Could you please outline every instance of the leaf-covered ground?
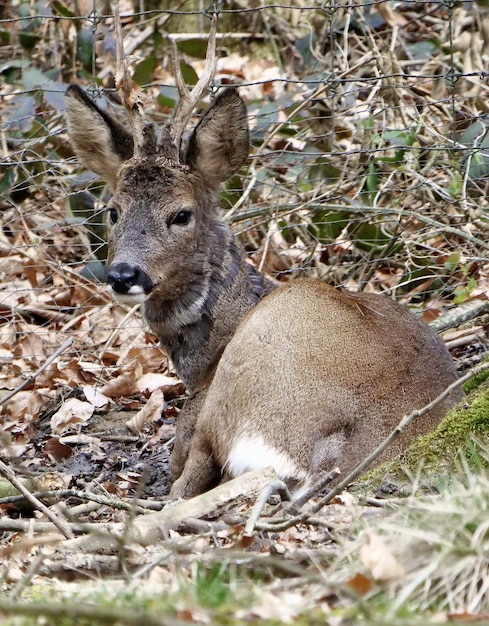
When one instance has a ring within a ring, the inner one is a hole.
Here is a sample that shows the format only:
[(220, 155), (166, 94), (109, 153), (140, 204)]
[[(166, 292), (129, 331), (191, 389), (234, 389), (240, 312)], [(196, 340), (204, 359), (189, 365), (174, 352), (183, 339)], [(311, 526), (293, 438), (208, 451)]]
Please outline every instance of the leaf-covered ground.
[[(320, 8), (299, 0), (289, 5), (252, 7), (238, 0), (221, 6), (217, 85), (237, 84), (248, 105), (253, 144), (249, 163), (223, 189), (220, 206), (256, 265), (282, 282), (304, 273), (356, 290), (381, 291), (405, 303), (441, 329), (462, 371), (485, 357), (488, 278), (487, 123), (488, 11), (483, 2), (457, 6), (443, 2), (346, 4), (333, 2)], [(14, 2), (0, 5), (0, 114), (1, 118), (0, 229), (0, 436), (1, 456), (34, 491), (56, 490), (70, 513), (53, 505), (58, 514), (76, 523), (124, 523), (134, 514), (112, 506), (114, 501), (158, 508), (168, 489), (167, 465), (174, 425), (186, 392), (136, 311), (115, 304), (104, 291), (107, 190), (76, 163), (65, 133), (63, 91), (74, 81), (90, 89), (101, 88), (116, 108), (113, 21), (109, 7), (82, 2)], [(92, 606), (92, 623), (102, 622), (91, 603), (131, 605), (140, 589), (122, 576), (145, 581), (145, 622), (123, 611), (106, 619), (118, 623), (169, 623), (163, 614), (185, 621), (265, 620), (346, 623), (349, 618), (371, 620), (370, 610), (383, 616), (399, 586), (414, 590), (413, 578), (434, 560), (429, 555), (413, 574), (400, 564), (391, 547), (377, 541), (384, 528), (365, 539), (359, 528), (379, 513), (359, 497), (324, 508), (316, 520), (281, 531), (253, 531), (253, 547), (243, 545), (243, 526), (250, 512), (251, 500), (217, 516), (211, 525), (169, 531), (166, 539), (151, 547), (130, 544), (106, 557), (75, 550), (77, 560), (64, 562), (56, 539), (39, 528), (32, 538), (27, 529), (36, 509), (13, 496), (9, 480), (1, 480), (1, 520), (20, 520), (18, 530), (6, 527), (0, 549), (1, 579), (13, 602), (23, 594), (46, 605), (55, 604), (47, 583), (61, 595), (75, 593), (66, 579), (110, 577), (109, 585), (85, 600)], [(203, 66), (208, 20), (197, 3), (123, 4), (125, 44), (150, 117), (164, 123), (172, 113), (175, 97), (167, 32), (178, 41), (185, 79), (192, 85)], [(460, 549), (474, 549), (482, 560), (473, 565), (473, 595), (454, 594), (461, 582), (449, 583), (453, 593), (400, 594), (388, 624), (421, 607), (447, 621), (449, 614), (485, 616), (487, 545), (483, 519), (488, 491), (484, 479), (471, 478), (474, 519), (452, 522), (469, 528)], [(362, 536), (364, 556), (355, 547), (352, 571), (337, 580), (329, 574), (335, 558), (345, 564), (342, 542)], [(394, 564), (387, 574), (379, 573), (369, 551)], [(434, 505), (460, 515), (450, 496)], [(370, 608), (351, 597), (376, 598)], [(432, 548), (438, 545), (432, 535), (422, 540)], [(154, 600), (163, 587), (168, 598)], [(439, 552), (451, 554), (446, 542)], [(433, 580), (438, 591), (446, 583)]]

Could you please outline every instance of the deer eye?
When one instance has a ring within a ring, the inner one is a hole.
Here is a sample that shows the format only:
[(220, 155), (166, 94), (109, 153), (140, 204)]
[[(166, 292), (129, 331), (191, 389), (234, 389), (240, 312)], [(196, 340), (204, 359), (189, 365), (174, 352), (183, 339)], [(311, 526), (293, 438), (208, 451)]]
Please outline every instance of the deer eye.
[(181, 210), (169, 219), (169, 225), (188, 225), (192, 217), (192, 212), (188, 210)]
[(109, 212), (109, 216), (110, 222), (112, 225), (116, 223), (118, 219), (118, 211), (114, 207), (110, 207), (108, 210)]

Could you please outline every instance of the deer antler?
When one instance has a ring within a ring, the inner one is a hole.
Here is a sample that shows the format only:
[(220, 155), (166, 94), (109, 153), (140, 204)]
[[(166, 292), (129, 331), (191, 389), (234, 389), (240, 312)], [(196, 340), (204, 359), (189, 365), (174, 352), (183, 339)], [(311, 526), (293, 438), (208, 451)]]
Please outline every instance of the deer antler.
[(215, 74), (216, 64), (216, 43), (217, 21), (217, 13), (213, 13), (207, 48), (205, 68), (199, 80), (192, 90), (187, 87), (184, 80), (180, 69), (178, 49), (175, 41), (171, 40), (172, 46), (172, 59), (179, 98), (174, 114), (170, 131), (172, 142), (177, 150), (178, 155), (180, 152), (181, 141), (185, 130), (186, 125), (191, 116), (192, 111), (204, 92), (209, 86)]
[(119, 0), (115, 1), (114, 8), (117, 70), (116, 70), (115, 85), (120, 94), (131, 125), (134, 143), (134, 156), (140, 156), (143, 148), (144, 136), (144, 117), (139, 86), (133, 81), (125, 59), (121, 21), (120, 17)]

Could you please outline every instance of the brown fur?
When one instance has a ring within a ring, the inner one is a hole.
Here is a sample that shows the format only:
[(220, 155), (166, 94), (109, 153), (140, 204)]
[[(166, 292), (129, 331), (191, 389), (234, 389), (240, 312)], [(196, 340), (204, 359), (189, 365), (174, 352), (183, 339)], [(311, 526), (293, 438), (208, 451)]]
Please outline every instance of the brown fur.
[[(430, 328), (403, 307), (386, 298), (367, 294), (342, 292), (319, 281), (299, 280), (278, 288), (249, 266), (230, 229), (219, 221), (214, 190), (238, 169), (248, 154), (248, 131), (245, 106), (234, 89), (223, 92), (191, 135), (187, 154), (178, 154), (165, 129), (158, 143), (151, 127), (147, 127), (148, 139), (139, 159), (127, 155), (128, 139), (77, 87), (69, 87), (66, 98), (68, 130), (76, 152), (85, 165), (106, 178), (115, 193), (110, 205), (119, 213), (110, 238), (109, 281), (115, 296), (131, 302), (132, 298), (144, 300), (144, 316), (157, 334), (191, 393), (178, 419), (176, 440), (171, 460), (172, 496), (189, 497), (206, 490), (227, 474), (274, 462), (286, 480), (304, 482), (338, 464), (343, 473), (350, 470), (377, 446), (406, 414), (429, 403), (457, 378), (455, 368), (443, 343)], [(414, 436), (432, 429), (462, 394), (457, 391), (420, 420), (383, 455), (390, 458), (406, 447)]]

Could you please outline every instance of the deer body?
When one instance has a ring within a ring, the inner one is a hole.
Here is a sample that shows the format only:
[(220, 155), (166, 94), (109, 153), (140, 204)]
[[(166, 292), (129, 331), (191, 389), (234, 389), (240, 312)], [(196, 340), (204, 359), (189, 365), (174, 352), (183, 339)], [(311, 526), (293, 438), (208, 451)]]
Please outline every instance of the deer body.
[[(353, 468), (381, 442), (405, 414), (430, 402), (457, 378), (455, 367), (441, 339), (424, 323), (395, 302), (381, 296), (340, 291), (316, 280), (297, 280), (278, 288), (249, 265), (231, 230), (219, 220), (215, 195), (218, 185), (236, 172), (248, 154), (248, 131), (246, 109), (236, 90), (226, 90), (214, 103), (193, 132), (185, 155), (165, 129), (159, 138), (150, 124), (137, 139), (100, 109), (76, 86), (67, 90), (66, 105), (69, 135), (76, 152), (85, 165), (105, 178), (115, 193), (109, 207), (113, 224), (110, 242), (108, 284), (115, 297), (126, 303), (144, 302), (144, 316), (171, 358), (190, 395), (178, 419), (176, 439), (171, 461), (172, 496), (190, 497), (208, 489), (225, 476), (233, 476), (252, 469), (273, 465), (282, 478), (300, 485), (338, 465), (343, 473)], [(456, 391), (416, 423), (383, 458), (396, 455), (414, 436), (434, 428), (446, 412), (463, 394)]]

